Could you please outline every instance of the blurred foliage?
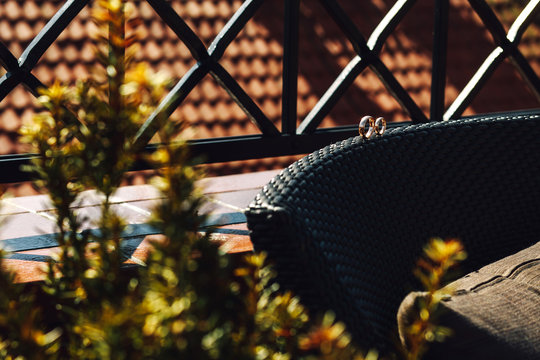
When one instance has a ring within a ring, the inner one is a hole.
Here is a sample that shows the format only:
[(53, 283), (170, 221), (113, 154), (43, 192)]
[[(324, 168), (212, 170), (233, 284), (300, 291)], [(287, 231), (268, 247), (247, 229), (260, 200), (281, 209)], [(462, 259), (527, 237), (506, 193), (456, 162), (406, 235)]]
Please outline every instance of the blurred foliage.
[(466, 253), (461, 242), (455, 239), (444, 240), (440, 238), (432, 238), (424, 248), (424, 256), (418, 260), (414, 273), (423, 285), (426, 291), (416, 301), (414, 310), (414, 318), (407, 327), (402, 335), (406, 344), (405, 357), (409, 360), (419, 359), (426, 351), (429, 343), (435, 341), (444, 341), (447, 337), (452, 335), (451, 329), (438, 325), (438, 319), (441, 314), (440, 302), (452, 294), (452, 289), (444, 285), (455, 276), (455, 270), (458, 264), (466, 258)]
[[(176, 140), (176, 136), (182, 129), (161, 119), (159, 135), (164, 144), (148, 158), (161, 170), (154, 183), (165, 199), (155, 209), (151, 224), (163, 234), (166, 241), (155, 242), (144, 267), (126, 268), (121, 248), (125, 223), (111, 205), (111, 198), (138, 155), (133, 141), (139, 127), (166, 93), (170, 84), (166, 76), (152, 73), (146, 65), (134, 61), (137, 39), (135, 29), (140, 21), (131, 15), (131, 5), (120, 0), (96, 1), (92, 16), (97, 25), (96, 54), (102, 65), (91, 71), (92, 77), (70, 88), (57, 83), (41, 91), (40, 102), (47, 111), (21, 130), (24, 140), (33, 146), (39, 155), (28, 168), (35, 176), (38, 185), (47, 190), (55, 210), (60, 253), (47, 264), (45, 282), (31, 290), (16, 282), (8, 271), (0, 271), (0, 358), (7, 359), (277, 359), (364, 359), (363, 354), (353, 346), (344, 326), (329, 313), (318, 321), (311, 321), (307, 311), (291, 293), (280, 292), (263, 254), (232, 256), (223, 253), (207, 233), (198, 232), (205, 218), (198, 214), (203, 198), (194, 181), (202, 176), (193, 166), (186, 144)], [(81, 191), (94, 189), (101, 202), (101, 217), (92, 226), (100, 231), (81, 231), (88, 220), (74, 210), (81, 202)], [(376, 359), (376, 353), (371, 352), (367, 358)]]
[[(147, 160), (153, 162), (160, 172), (154, 183), (165, 199), (155, 208), (151, 224), (163, 234), (165, 241), (155, 241), (144, 266), (127, 268), (121, 248), (125, 223), (111, 205), (111, 199), (137, 157), (137, 150), (133, 144), (137, 130), (167, 92), (170, 84), (167, 76), (152, 73), (146, 65), (134, 61), (137, 38), (135, 30), (140, 21), (132, 16), (131, 5), (120, 0), (95, 1), (93, 16), (99, 30), (95, 36), (96, 50), (101, 66), (91, 71), (92, 77), (70, 88), (57, 83), (42, 91), (39, 100), (47, 111), (21, 130), (24, 140), (33, 146), (39, 155), (27, 169), (35, 175), (37, 184), (49, 193), (56, 214), (57, 236), (60, 252), (47, 263), (45, 282), (33, 287), (15, 283), (13, 274), (0, 270), (0, 359), (256, 359), (260, 360), (311, 359), (378, 359), (377, 351), (363, 353), (353, 345), (344, 325), (336, 320), (332, 313), (311, 316), (292, 293), (279, 291), (271, 268), (265, 265), (265, 254), (225, 255), (207, 233), (198, 232), (205, 219), (198, 213), (204, 199), (194, 183), (203, 175), (195, 169), (186, 144), (175, 139), (182, 129), (162, 119), (158, 119), (162, 144)], [(456, 256), (457, 246), (431, 244), (427, 251), (432, 263), (420, 265), (421, 279), (436, 300), (441, 276)], [(99, 231), (81, 231), (88, 220), (74, 210), (82, 201), (81, 192), (92, 188), (101, 202), (101, 217), (91, 226)], [(419, 330), (412, 333), (433, 330), (422, 322)], [(435, 300), (424, 305), (430, 312)]]

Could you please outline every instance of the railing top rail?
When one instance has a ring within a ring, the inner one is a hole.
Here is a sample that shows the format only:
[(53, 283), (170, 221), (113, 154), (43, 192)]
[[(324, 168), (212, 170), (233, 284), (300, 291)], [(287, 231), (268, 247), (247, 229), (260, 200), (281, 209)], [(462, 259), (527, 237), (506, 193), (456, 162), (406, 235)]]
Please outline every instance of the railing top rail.
[[(273, 123), (220, 62), (226, 50), (246, 25), (259, 11), (265, 0), (245, 0), (208, 47), (204, 43), (166, 0), (146, 0), (162, 20), (187, 47), (196, 62), (180, 79), (142, 126), (137, 135), (136, 143), (142, 150), (158, 130), (156, 118), (170, 116), (183, 102), (191, 91), (208, 75), (212, 76), (260, 131), (260, 135), (222, 139), (207, 139), (191, 141), (196, 152), (209, 151), (207, 161), (221, 161), (304, 153), (354, 133), (354, 126), (337, 128), (332, 131), (320, 129), (320, 124), (363, 70), (369, 68), (375, 73), (391, 95), (410, 115), (413, 123), (459, 118), (504, 59), (509, 59), (540, 102), (540, 79), (518, 47), (525, 31), (531, 24), (540, 10), (540, 0), (530, 0), (507, 31), (485, 0), (467, 0), (471, 7), (477, 14), (495, 41), (496, 46), (451, 105), (445, 108), (447, 41), (449, 26), (449, 0), (436, 1), (434, 7), (431, 101), (429, 118), (378, 56), (385, 42), (407, 15), (413, 11), (417, 0), (397, 0), (367, 39), (337, 0), (318, 0), (329, 16), (342, 31), (356, 53), (300, 124), (296, 127), (297, 115), (299, 44), (299, 10), (302, 0), (284, 0), (283, 38), (282, 115), (281, 130)], [(36, 96), (38, 88), (45, 86), (32, 72), (43, 55), (60, 34), (90, 1), (67, 0), (26, 48), (17, 60), (6, 45), (0, 42), (0, 65), (7, 71), (0, 79), (0, 102), (20, 83)], [(0, 157), (0, 165), (11, 161), (27, 161), (30, 155)], [(242, 151), (231, 151), (238, 144), (251, 147)], [(0, 176), (0, 182), (17, 180), (10, 176)]]

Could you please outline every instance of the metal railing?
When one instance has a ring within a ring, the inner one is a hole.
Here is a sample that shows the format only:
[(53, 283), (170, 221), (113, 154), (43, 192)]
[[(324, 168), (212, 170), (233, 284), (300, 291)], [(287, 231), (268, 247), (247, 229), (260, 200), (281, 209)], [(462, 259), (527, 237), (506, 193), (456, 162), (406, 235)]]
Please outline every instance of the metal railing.
[[(322, 121), (364, 69), (369, 68), (376, 74), (389, 92), (413, 120), (405, 123), (390, 124), (390, 126), (445, 120), (459, 117), (503, 60), (508, 57), (540, 101), (540, 80), (518, 48), (521, 37), (540, 9), (540, 0), (530, 0), (507, 32), (485, 0), (467, 0), (496, 42), (496, 46), (452, 104), (445, 110), (445, 93), (449, 0), (435, 0), (434, 15), (431, 101), (429, 119), (381, 60), (379, 54), (385, 41), (415, 4), (417, 0), (397, 0), (367, 40), (336, 0), (318, 0), (352, 45), (356, 54), (300, 124), (296, 127), (297, 113), (298, 45), (300, 0), (284, 0), (283, 78), (281, 131), (271, 122), (259, 107), (220, 63), (221, 58), (229, 45), (259, 9), (265, 0), (245, 0), (208, 48), (166, 0), (146, 0), (161, 18), (188, 48), (196, 63), (178, 82), (152, 115), (144, 123), (137, 134), (136, 143), (148, 151), (154, 146), (148, 143), (157, 130), (157, 118), (163, 114), (169, 116), (179, 107), (190, 92), (207, 74), (211, 75), (227, 92), (259, 129), (260, 134), (219, 138), (199, 139), (190, 141), (193, 153), (206, 155), (206, 162), (216, 162), (308, 153), (328, 144), (357, 134), (357, 126), (342, 126), (331, 128), (318, 128)], [(0, 63), (7, 72), (0, 80), (0, 102), (18, 85), (22, 83), (34, 96), (44, 84), (31, 72), (50, 45), (91, 0), (67, 0), (28, 46), (18, 60), (0, 41)], [(0, 183), (28, 180), (28, 174), (20, 171), (20, 166), (28, 162), (32, 154), (0, 156)], [(147, 164), (138, 164), (137, 169), (146, 168)]]

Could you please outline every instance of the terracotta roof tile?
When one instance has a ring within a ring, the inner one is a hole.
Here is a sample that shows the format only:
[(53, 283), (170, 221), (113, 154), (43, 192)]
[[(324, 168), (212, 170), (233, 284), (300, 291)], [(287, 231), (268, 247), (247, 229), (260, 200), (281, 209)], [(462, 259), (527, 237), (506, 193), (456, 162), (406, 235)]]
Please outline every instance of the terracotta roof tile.
[(255, 53), (255, 51), (252, 40), (249, 38), (243, 38), (239, 43), (241, 55), (246, 57), (249, 58), (253, 57)]
[(223, 19), (227, 19), (231, 18), (234, 13), (234, 9), (231, 7), (229, 3), (221, 1), (218, 1), (216, 5), (216, 10), (219, 17)]
[(23, 47), (21, 43), (11, 41), (13, 42), (8, 42), (7, 46), (14, 56), (18, 58), (23, 52), (25, 47)]
[(219, 18), (213, 21), (214, 34), (216, 35), (219, 34), (226, 24), (226, 23), (228, 19), (219, 19)]
[(250, 121), (238, 122), (234, 121), (230, 121), (227, 125), (228, 131), (232, 133), (237, 133), (237, 134), (242, 133), (249, 134), (254, 132), (249, 129), (253, 126)]
[(238, 61), (236, 65), (235, 77), (243, 80), (248, 78), (252, 75), (252, 71), (250, 61), (242, 58)]
[(190, 123), (192, 123), (198, 120), (199, 116), (196, 107), (192, 104), (194, 103), (186, 103), (185, 105), (180, 108), (183, 118)]
[(186, 16), (185, 11), (185, 5), (178, 1), (173, 1), (169, 3), (173, 9), (174, 10), (183, 18), (185, 19)]
[(50, 68), (43, 64), (42, 65), (38, 65), (32, 72), (33, 74), (45, 84), (51, 84), (53, 81), (54, 75)]
[(245, 121), (249, 118), (247, 116), (239, 106), (235, 104), (231, 103), (232, 117), (235, 121)]
[(32, 105), (31, 97), (27, 96), (28, 95), (26, 91), (22, 86), (23, 85), (18, 85), (11, 93), (12, 98), (13, 96), (11, 103), (16, 110), (21, 111), (28, 107)]
[(282, 47), (277, 40), (272, 40), (268, 42), (269, 48), (269, 50), (271, 55), (277, 57), (281, 57), (283, 54), (283, 49)]
[[(14, 144), (11, 138), (5, 133), (0, 133), (0, 154), (10, 154), (15, 152)], [(8, 116), (10, 116), (17, 115), (10, 112), (8, 112)]]
[(62, 56), (62, 51), (59, 46), (55, 43), (53, 43), (46, 51), (44, 54), (44, 60), (50, 65), (58, 64)]
[(15, 0), (7, 0), (4, 6), (4, 16), (10, 20), (14, 21), (17, 20), (22, 17), (22, 10)]
[(148, 36), (149, 36), (153, 39), (158, 40), (163, 40), (166, 35), (165, 26), (165, 24), (157, 22), (152, 22), (150, 26)]
[(38, 5), (33, 1), (25, 1), (23, 6), (23, 10), (25, 19), (32, 21), (38, 20), (41, 15), (41, 12)]
[(209, 124), (213, 127), (219, 127), (218, 122), (217, 124), (216, 117), (217, 115), (214, 108), (207, 102), (203, 102), (198, 108), (199, 113), (202, 120), (203, 121)]
[(152, 63), (153, 63), (157, 62), (161, 60), (163, 56), (163, 49), (157, 41), (148, 41), (145, 45), (144, 50), (145, 58)]
[[(188, 48), (184, 45), (179, 47), (181, 59), (189, 63), (190, 61), (193, 62), (192, 57), (191, 59), (191, 54)], [(188, 59), (187, 61), (184, 59)]]
[(141, 2), (141, 3), (136, 9), (138, 10), (137, 13), (140, 17), (146, 21), (153, 20), (151, 19), (155, 18), (156, 14), (151, 6), (148, 2)]
[(33, 109), (31, 108), (26, 108), (23, 112), (20, 118), (21, 121), (17, 121), (18, 119), (14, 119), (13, 123), (12, 121), (12, 126), (8, 127), (6, 127), (6, 130), (11, 131), (16, 131), (20, 125), (20, 123), (27, 124), (31, 123), (32, 120), (35, 113)]
[[(11, 132), (15, 131), (19, 128), (20, 124), (19, 116), (13, 108), (9, 108), (3, 111), (3, 120), (1, 124), (1, 128), (7, 132)], [(6, 153), (1, 151), (0, 151), (0, 153)]]
[(204, 42), (208, 45), (212, 42), (214, 38), (217, 33), (215, 31), (212, 25), (209, 21), (205, 20), (201, 20), (198, 25), (198, 29), (197, 33)]
[(265, 64), (268, 72), (268, 75), (272, 77), (280, 76), (281, 74), (282, 69), (282, 65), (280, 61), (276, 58), (266, 58)]
[(264, 84), (264, 88), (268, 98), (277, 98), (281, 97), (282, 92), (281, 85), (281, 78), (270, 78), (270, 77), (265, 80)]
[(267, 98), (262, 101), (261, 106), (262, 111), (263, 111), (268, 118), (272, 120), (277, 118), (281, 115), (278, 101), (275, 101), (269, 98)]
[(4, 116), (4, 120), (2, 123), (2, 129), (8, 132), (12, 132), (17, 131), (20, 125), (20, 121), (19, 116), (13, 109), (8, 109), (5, 114)]
[(72, 73), (70, 67), (64, 62), (62, 62), (57, 64), (54, 69), (55, 79), (56, 80), (60, 81), (62, 83), (68, 83), (74, 80), (73, 79)]
[(71, 66), (75, 66), (77, 62), (79, 62), (80, 58), (79, 51), (76, 46), (72, 44), (69, 44), (64, 47), (62, 51), (63, 57), (68, 63)]
[(40, 4), (40, 8), (42, 13), (42, 16), (47, 19), (51, 19), (59, 8), (58, 4), (60, 3), (57, 1), (45, 1)]
[(33, 31), (33, 30), (28, 23), (22, 22), (18, 22), (15, 26), (15, 31), (19, 39), (24, 42), (28, 42), (32, 40), (35, 35)]
[(201, 17), (202, 15), (202, 10), (198, 2), (192, 1), (185, 3), (185, 7), (184, 9), (185, 13), (184, 14), (191, 19), (197, 19)]
[(33, 30), (35, 34), (38, 34), (43, 28), (46, 24), (46, 22), (45, 20), (41, 18), (34, 22)]
[[(226, 50), (220, 62), (261, 108), (268, 118), (277, 123), (281, 117), (281, 83), (283, 47), (283, 6), (275, 6), (274, 2), (266, 2)], [(301, 3), (298, 94), (299, 121), (305, 116), (355, 54), (340, 29), (329, 17), (319, 2), (307, 0)], [(431, 60), (431, 34), (433, 2), (425, 1), (418, 3), (388, 39), (381, 53), (382, 60), (425, 112), (429, 111), (429, 96)], [(196, 137), (237, 135), (258, 132), (241, 109), (211, 77), (207, 76), (188, 96), (171, 118), (175, 120), (181, 118), (198, 127)], [(451, 0), (450, 25), (448, 70), (447, 103), (451, 102), (493, 47), (493, 42), (466, 0)], [(42, 58), (32, 73), (47, 85), (58, 79), (70, 82), (87, 75), (86, 66), (95, 64), (95, 57), (88, 35), (95, 26), (89, 19), (90, 12), (86, 7), (72, 22)], [(144, 21), (140, 28), (142, 37), (137, 58), (151, 63), (155, 70), (168, 70), (172, 79), (179, 80), (195, 62), (187, 48), (161, 20), (146, 1), (136, 2), (137, 12)], [(354, 124), (364, 113), (385, 115), (390, 120), (404, 120), (407, 116), (372, 72), (366, 69), (353, 83), (323, 122), (323, 126)], [(0, 3), (0, 39), (17, 57), (29, 43), (64, 2), (59, 0), (25, 1), (6, 0)], [(186, 21), (207, 46), (242, 4), (241, 0), (211, 0), (199, 1), (171, 0), (171, 5)], [(468, 113), (491, 111), (505, 106), (509, 109), (536, 106), (536, 102), (511, 67), (506, 64), (492, 78), (469, 109)], [(3, 139), (16, 140), (17, 121), (30, 118), (36, 107), (31, 95), (20, 86), (0, 103), (0, 126)], [(366, 38), (394, 2), (389, 0), (381, 0), (376, 3), (341, 0), (340, 4)], [(527, 31), (520, 49), (530, 58), (534, 69), (540, 71), (539, 51), (540, 31), (538, 25), (533, 24), (534, 31)], [(292, 157), (222, 165), (226, 171), (239, 170), (242, 165), (252, 171), (265, 166), (283, 167)], [(502, 1), (496, 8), (499, 13), (512, 10)], [(18, 147), (13, 144), (0, 147), (2, 153), (13, 151)]]
[(203, 1), (201, 5), (201, 8), (202, 16), (207, 19), (213, 19), (220, 15), (213, 1)]
[(265, 93), (263, 85), (259, 79), (255, 77), (252, 77), (250, 81), (249, 79), (248, 86), (248, 94), (258, 100), (259, 100), (264, 97)]
[(219, 121), (219, 122), (223, 122), (227, 121), (231, 119), (231, 116), (230, 105), (224, 102), (220, 102), (218, 103), (217, 103), (215, 108), (216, 114), (216, 116)]
[(14, 30), (10, 22), (6, 20), (1, 20), (3, 21), (0, 21), (0, 35), (3, 41), (9, 40), (13, 38), (13, 32)]
[(255, 39), (254, 40), (252, 44), (253, 50), (256, 56), (263, 58), (269, 55), (269, 50), (266, 42), (264, 38), (260, 37), (259, 37)]
[(208, 81), (204, 81), (201, 85), (201, 90), (204, 97), (206, 99), (211, 103), (215, 103), (220, 98), (219, 87), (214, 81), (206, 80)]
[(80, 20), (76, 18), (72, 22), (69, 26), (67, 30), (69, 33), (69, 38), (73, 41), (80, 41), (86, 38), (87, 34), (87, 30), (85, 26)]
[(173, 71), (171, 74), (182, 74), (186, 73), (191, 65), (188, 63), (181, 63), (175, 62), (174, 64), (173, 62), (171, 69), (172, 67)]
[(162, 50), (163, 54), (163, 59), (172, 60), (178, 59), (179, 53), (177, 50), (178, 46), (178, 44), (171, 41), (164, 41), (160, 46)]
[(75, 64), (73, 67), (72, 73), (74, 78), (79, 79), (84, 79), (88, 78), (89, 74), (88, 70), (84, 65), (79, 63), (80, 64)]
[(88, 43), (84, 43), (80, 51), (80, 57), (82, 61), (84, 64), (88, 64), (94, 61), (95, 57), (94, 52), (94, 48), (92, 44)]
[(201, 102), (202, 96), (200, 89), (200, 86), (196, 86), (189, 94), (187, 100), (186, 98), (185, 104), (192, 102), (197, 105)]

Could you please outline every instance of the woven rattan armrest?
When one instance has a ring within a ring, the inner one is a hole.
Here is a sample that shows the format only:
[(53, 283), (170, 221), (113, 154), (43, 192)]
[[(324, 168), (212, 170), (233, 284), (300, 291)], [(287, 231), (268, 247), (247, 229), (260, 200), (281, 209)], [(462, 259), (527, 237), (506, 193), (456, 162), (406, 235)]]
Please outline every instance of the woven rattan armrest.
[(246, 215), (255, 249), (267, 251), (276, 268), (281, 287), (295, 291), (310, 308), (334, 310), (340, 320), (344, 321), (357, 341), (364, 346), (390, 345), (398, 306), (405, 295), (417, 287), (411, 271), (423, 245), (432, 236), (459, 237), (463, 242), (470, 256), (463, 266), (464, 271), (473, 270), (526, 247), (537, 241), (540, 228), (540, 116), (534, 113), (515, 115), (495, 115), (396, 128), (379, 137), (368, 140), (356, 137), (328, 146), (305, 157), (291, 165), (266, 185), (247, 210)]

